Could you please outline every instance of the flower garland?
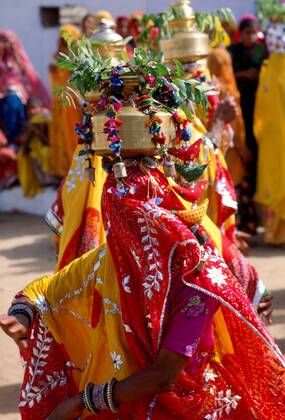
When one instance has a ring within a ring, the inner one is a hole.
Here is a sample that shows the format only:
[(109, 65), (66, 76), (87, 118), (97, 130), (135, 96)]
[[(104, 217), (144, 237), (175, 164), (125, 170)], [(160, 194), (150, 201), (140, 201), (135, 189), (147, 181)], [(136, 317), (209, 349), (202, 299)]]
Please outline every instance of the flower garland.
[(145, 95), (138, 97), (135, 103), (137, 110), (143, 113), (148, 116), (148, 120), (146, 124), (152, 137), (152, 140), (155, 145), (161, 149), (159, 151), (161, 156), (165, 177), (175, 177), (176, 175), (175, 165), (172, 159), (168, 154), (168, 150), (165, 146), (166, 138), (163, 132), (161, 127), (162, 119), (157, 115), (158, 111), (157, 107), (154, 104), (154, 100), (152, 97)]
[(84, 148), (79, 152), (79, 156), (84, 156), (87, 163), (87, 167), (85, 169), (85, 173), (88, 180), (94, 185), (95, 177), (95, 170), (92, 164), (92, 159), (95, 154), (95, 152), (92, 148), (93, 137), (92, 132), (92, 124), (91, 119), (96, 113), (105, 109), (107, 104), (107, 99), (103, 95), (99, 100), (90, 103), (84, 102), (81, 103), (82, 122), (77, 124), (76, 123), (75, 132), (79, 137), (78, 144), (83, 144)]

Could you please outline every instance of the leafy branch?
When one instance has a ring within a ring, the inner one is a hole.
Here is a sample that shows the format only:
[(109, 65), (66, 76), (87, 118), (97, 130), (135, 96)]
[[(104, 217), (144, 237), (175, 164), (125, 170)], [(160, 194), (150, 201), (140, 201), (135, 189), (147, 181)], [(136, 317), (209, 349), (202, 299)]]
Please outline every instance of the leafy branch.
[[(152, 34), (155, 27), (158, 31), (156, 35), (156, 45), (162, 39), (167, 39), (171, 37), (171, 31), (169, 23), (171, 21), (183, 17), (174, 7), (170, 11), (163, 13), (144, 15), (141, 21), (141, 23), (144, 29), (138, 38), (138, 42), (149, 47), (151, 47), (154, 42), (152, 39)], [(207, 13), (203, 12), (196, 12), (195, 14), (196, 24), (199, 30), (207, 33), (212, 37), (217, 36), (217, 31), (215, 22), (217, 18), (221, 21), (235, 21), (235, 18), (230, 8), (222, 8), (215, 11)]]
[(202, 84), (198, 81), (196, 79), (184, 80), (177, 78), (173, 80), (174, 84), (178, 87), (179, 91), (179, 96), (181, 97), (182, 101), (181, 107), (188, 117), (194, 112), (191, 106), (194, 102), (196, 106), (201, 106), (204, 114), (207, 110), (208, 104), (208, 97), (213, 95), (217, 95), (219, 93), (213, 89), (213, 87), (206, 85)]
[(217, 35), (221, 37), (221, 42), (222, 40), (223, 33), (219, 32), (219, 30), (216, 23), (217, 21), (222, 22), (224, 21), (229, 22), (234, 22), (235, 18), (231, 9), (227, 8), (222, 8), (212, 12), (196, 12), (195, 17), (197, 26), (200, 31), (206, 33), (210, 36), (210, 39), (212, 39), (217, 36)]
[(69, 54), (59, 53), (56, 62), (57, 66), (64, 68), (72, 74), (69, 80), (69, 84), (75, 87), (82, 96), (91, 91), (98, 91), (100, 87), (100, 83), (102, 78), (109, 75), (112, 69), (112, 64), (111, 59), (103, 60), (98, 52), (92, 48), (92, 45), (90, 41), (86, 39), (82, 39), (76, 43), (76, 46), (69, 48)]
[(262, 27), (265, 28), (267, 25), (269, 21), (277, 22), (281, 23), (285, 23), (285, 5), (278, 0), (257, 0), (257, 16), (260, 22)]
[[(132, 59), (120, 67), (121, 76), (136, 76), (140, 81), (137, 94), (150, 95), (155, 101), (156, 106), (166, 109), (170, 112), (179, 106), (186, 112), (188, 116), (192, 116), (194, 111), (194, 105), (201, 106), (204, 112), (208, 105), (208, 96), (216, 93), (212, 88), (206, 85), (202, 84), (197, 80), (189, 80), (185, 81), (181, 79), (185, 69), (180, 61), (176, 60), (172, 69), (163, 63), (161, 54), (157, 55), (142, 48), (136, 48)], [(67, 86), (58, 88), (56, 92), (62, 102), (66, 106), (71, 105), (75, 106), (74, 101), (75, 96), (81, 102), (87, 93), (93, 91), (97, 92), (102, 91), (108, 95), (108, 88), (109, 84), (105, 82), (112, 76), (114, 69), (111, 59), (103, 60), (100, 55), (96, 51), (89, 40), (85, 39), (80, 41), (74, 46), (69, 49), (69, 55), (62, 53), (57, 57), (57, 65), (68, 70), (71, 74)]]

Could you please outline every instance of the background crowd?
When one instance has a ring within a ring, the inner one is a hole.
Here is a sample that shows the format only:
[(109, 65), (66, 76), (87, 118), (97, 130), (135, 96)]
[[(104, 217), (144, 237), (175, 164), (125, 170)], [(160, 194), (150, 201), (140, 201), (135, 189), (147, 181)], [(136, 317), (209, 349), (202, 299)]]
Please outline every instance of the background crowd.
[[(134, 48), (141, 45), (145, 29), (143, 13), (136, 13), (131, 16), (120, 16), (115, 19), (106, 11), (100, 11), (95, 14), (89, 14), (84, 17), (80, 28), (70, 24), (63, 25), (59, 30), (58, 42), (48, 70), (49, 74), (50, 88), (48, 92), (15, 34), (8, 30), (0, 30), (0, 165), (0, 190), (10, 188), (18, 184), (22, 186), (24, 196), (32, 198), (46, 186), (51, 185), (57, 187), (68, 172), (78, 140), (74, 128), (81, 118), (80, 111), (74, 107), (64, 107), (57, 91), (65, 85), (70, 75), (67, 70), (57, 67), (55, 62), (59, 52), (68, 52), (67, 40), (72, 43), (83, 37), (91, 37), (99, 29), (103, 19), (114, 22), (115, 31), (128, 40), (127, 47), (128, 55), (132, 55)], [(263, 178), (267, 170), (264, 164), (259, 165), (258, 142), (255, 136), (255, 126), (263, 115), (270, 111), (265, 109), (255, 109), (255, 100), (260, 78), (260, 71), (268, 56), (268, 51), (264, 34), (259, 27), (257, 18), (252, 15), (245, 15), (237, 25), (231, 21), (222, 22), (223, 37), (212, 41), (213, 53), (209, 55), (208, 66), (211, 73), (217, 78), (224, 97), (232, 97), (237, 105), (234, 117), (230, 118), (230, 123), (233, 130), (233, 142), (227, 145), (225, 155), (235, 185), (239, 204), (237, 228), (246, 235), (255, 235), (261, 225), (266, 228), (266, 243), (281, 245), (285, 243), (285, 231), (282, 217), (264, 203), (259, 180)], [(157, 28), (152, 28), (149, 39), (154, 45), (159, 32)], [(277, 170), (277, 165), (272, 165), (272, 171)], [(277, 195), (285, 193), (278, 189)]]

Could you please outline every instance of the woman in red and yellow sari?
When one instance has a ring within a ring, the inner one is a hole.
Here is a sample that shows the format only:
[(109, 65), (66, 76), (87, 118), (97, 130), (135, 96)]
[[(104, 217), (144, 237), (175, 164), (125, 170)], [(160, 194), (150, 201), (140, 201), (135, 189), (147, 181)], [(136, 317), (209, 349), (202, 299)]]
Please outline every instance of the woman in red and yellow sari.
[[(108, 244), (92, 251), (75, 261), (57, 274), (37, 280), (26, 288), (10, 311), (10, 316), (1, 316), (1, 327), (25, 347), (27, 363), (20, 401), (21, 418), (56, 419), (82, 418), (129, 419), (130, 413), (138, 419), (212, 419), (219, 418), (268, 420), (284, 418), (284, 359), (240, 286), (229, 270), (202, 226), (193, 226), (188, 220), (188, 212), (159, 169), (142, 168), (143, 162), (139, 159), (126, 162), (128, 173), (128, 190), (122, 195), (111, 170), (103, 187), (102, 211)], [(39, 315), (34, 322), (31, 338), (27, 343), (27, 327), (37, 311)]]
[(61, 269), (85, 253), (96, 248), (105, 242), (105, 236), (101, 214), (101, 197), (104, 183), (106, 176), (102, 168), (101, 159), (99, 156), (94, 156), (92, 164), (95, 169), (95, 181), (91, 184), (85, 175), (85, 161), (83, 156), (80, 156), (80, 152), (83, 148), (83, 145), (78, 145), (75, 151), (70, 169), (57, 192), (57, 197), (54, 203), (46, 215), (46, 221), (50, 228), (56, 235), (58, 246), (58, 257), (56, 270)]

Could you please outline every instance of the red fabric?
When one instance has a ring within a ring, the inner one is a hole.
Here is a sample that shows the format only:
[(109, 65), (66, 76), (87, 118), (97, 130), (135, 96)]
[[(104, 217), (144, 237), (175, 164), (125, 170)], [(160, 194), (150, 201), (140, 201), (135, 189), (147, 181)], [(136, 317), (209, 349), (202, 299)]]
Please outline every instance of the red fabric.
[(99, 246), (99, 234), (98, 230), (100, 226), (100, 213), (94, 208), (87, 208), (84, 212), (82, 217), (82, 221), (80, 225), (74, 233), (64, 252), (58, 268), (60, 270), (71, 262), (75, 259), (92, 249), (94, 249)]
[(256, 270), (240, 252), (235, 244), (231, 242), (227, 236), (222, 235), (222, 253), (226, 263), (231, 271), (245, 291), (247, 295), (251, 302), (253, 301), (258, 284), (259, 280), (259, 276)]
[(41, 321), (37, 316), (33, 324), (33, 328), (31, 332), (29, 347), (28, 351), (22, 354), (26, 364), (21, 394), (19, 404), (20, 413), (23, 420), (46, 420), (52, 409), (78, 391), (74, 386), (71, 373), (69, 376), (65, 363), (68, 358), (61, 347), (57, 344), (45, 325)]
[(208, 130), (211, 126), (217, 109), (219, 104), (219, 95), (212, 95), (208, 96), (208, 101), (210, 105), (210, 106), (207, 111), (207, 122), (208, 122), (207, 126)]
[(9, 187), (17, 178), (18, 171), (17, 168), (17, 163), (16, 154), (12, 148), (6, 147), (1, 147), (1, 144), (0, 146), (0, 189)]
[(201, 148), (202, 139), (200, 139), (193, 143), (192, 145), (185, 148), (171, 150), (170, 153), (171, 154), (177, 158), (182, 160), (185, 162), (191, 161), (195, 160), (198, 156)]
[[(170, 210), (181, 208), (181, 204), (169, 190), (167, 182), (161, 173), (156, 170), (151, 171), (155, 180), (150, 185), (148, 176), (143, 176), (138, 168), (128, 169), (128, 186), (136, 186), (136, 194), (123, 196), (114, 193), (115, 181), (113, 175), (109, 175), (105, 185), (102, 201), (102, 211), (105, 225), (110, 229), (107, 239), (115, 265), (120, 292), (123, 321), (136, 333), (127, 335), (130, 347), (141, 369), (149, 365), (156, 359), (160, 346), (160, 340), (164, 330), (164, 312), (171, 283), (182, 280), (191, 287), (199, 287), (222, 303), (223, 312), (234, 347), (234, 354), (223, 358), (219, 373), (222, 383), (220, 392), (230, 388), (242, 397), (237, 409), (231, 412), (231, 419), (251, 419), (258, 413), (258, 419), (282, 419), (284, 414), (284, 382), (280, 382), (284, 376), (284, 372), (264, 342), (258, 337), (257, 332), (274, 349), (280, 360), (284, 360), (241, 287), (228, 269), (222, 259), (218, 257), (214, 248), (209, 240), (204, 248), (209, 257), (201, 274), (195, 270), (199, 257), (199, 245), (190, 231)], [(146, 418), (151, 409), (153, 419), (190, 418), (201, 419), (213, 412), (217, 400), (203, 384), (203, 370), (194, 377), (190, 377), (184, 372), (172, 393), (159, 395), (153, 407), (149, 399), (132, 405), (138, 419)], [(178, 276), (172, 276), (173, 259), (181, 263), (181, 269)], [(125, 293), (122, 283), (125, 276), (129, 276), (130, 293)], [(235, 311), (251, 324), (250, 328), (236, 316)], [(149, 318), (153, 328), (147, 327)]]
[(96, 289), (95, 288), (93, 295), (93, 304), (92, 309), (91, 322), (92, 328), (96, 328), (97, 324), (98, 323), (102, 308), (102, 297)]
[(208, 183), (208, 181), (206, 180), (199, 180), (194, 183), (189, 187), (187, 188), (177, 185), (173, 187), (174, 191), (184, 199), (189, 202), (193, 203), (197, 202), (200, 198)]
[[(284, 360), (259, 317), (247, 298), (243, 290), (220, 257), (209, 239), (202, 247), (186, 225), (173, 214), (172, 210), (182, 209), (181, 203), (170, 189), (162, 173), (157, 170), (151, 170), (152, 178), (142, 173), (139, 168), (128, 168), (128, 187), (133, 186), (125, 196), (121, 192), (116, 192), (116, 183), (113, 174), (109, 175), (105, 184), (102, 199), (102, 211), (105, 225), (109, 231), (107, 239), (115, 266), (120, 293), (121, 313), (124, 324), (129, 326), (134, 333), (126, 333), (127, 340), (138, 365), (141, 369), (150, 365), (157, 357), (167, 321), (165, 311), (172, 285), (182, 281), (189, 287), (200, 291), (216, 301), (221, 307), (233, 347), (233, 353), (224, 355), (220, 353), (221, 363), (217, 364), (211, 353), (204, 355), (205, 361), (196, 373), (189, 375), (186, 370), (178, 380), (172, 392), (159, 395), (153, 399), (147, 399), (130, 404), (122, 404), (119, 415), (120, 419), (130, 420), (130, 413), (138, 420), (149, 418), (154, 420), (231, 418), (231, 420), (250, 419), (266, 420), (270, 419), (279, 420), (284, 419), (285, 412), (284, 389)], [(67, 390), (63, 384), (56, 395), (52, 392), (28, 410), (23, 418), (40, 418), (41, 414), (50, 411), (63, 399), (74, 392), (72, 382)], [(46, 373), (60, 370), (67, 356), (63, 352), (51, 354), (47, 361), (43, 374), (45, 379)], [(216, 375), (215, 379), (206, 380), (205, 369), (207, 363)], [(116, 418), (110, 413), (104, 412), (94, 418)], [(228, 401), (238, 397), (237, 408), (229, 407)], [(215, 341), (218, 347), (220, 337), (214, 328)], [(124, 280), (128, 276), (128, 291), (124, 291)], [(27, 386), (28, 381), (26, 373), (23, 389)], [(225, 410), (226, 405), (230, 410), (230, 415)], [(206, 261), (201, 265), (200, 257)], [(40, 375), (38, 380), (44, 379)]]

